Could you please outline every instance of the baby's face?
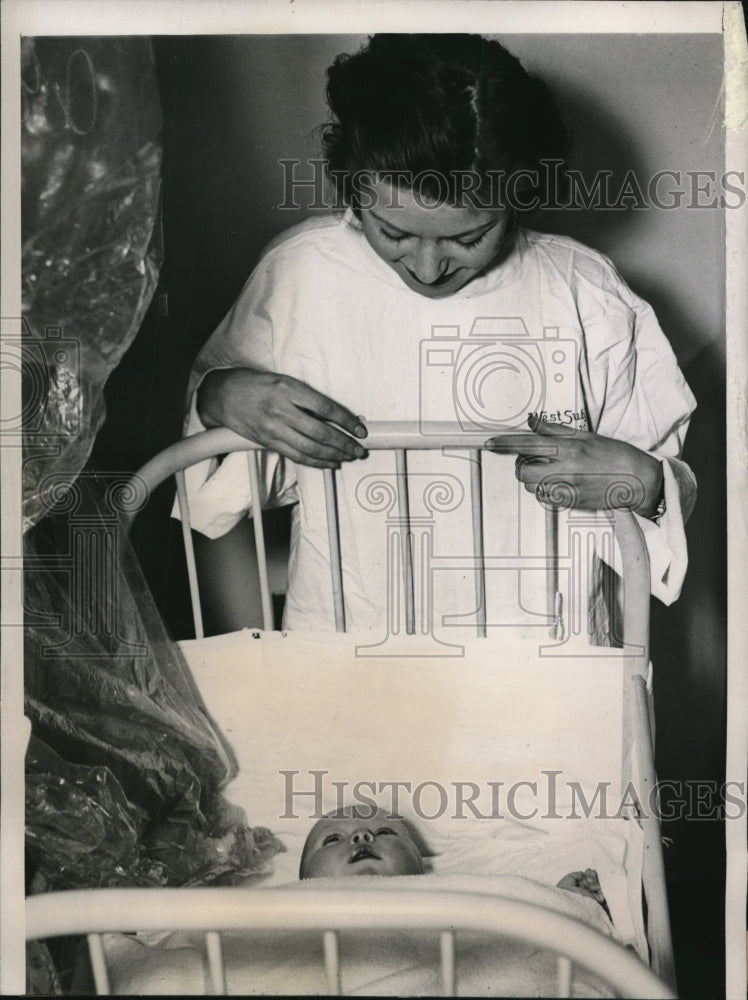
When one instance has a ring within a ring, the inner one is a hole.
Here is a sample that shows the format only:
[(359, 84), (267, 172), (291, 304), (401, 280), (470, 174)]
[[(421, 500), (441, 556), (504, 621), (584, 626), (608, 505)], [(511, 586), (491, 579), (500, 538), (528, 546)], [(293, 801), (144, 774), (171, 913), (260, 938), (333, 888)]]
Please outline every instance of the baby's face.
[(302, 857), (300, 875), (302, 879), (331, 876), (379, 875), (383, 876), (423, 874), (422, 856), (403, 822), (389, 819), (379, 812), (373, 819), (364, 820), (350, 817), (326, 818), (319, 821), (308, 836)]

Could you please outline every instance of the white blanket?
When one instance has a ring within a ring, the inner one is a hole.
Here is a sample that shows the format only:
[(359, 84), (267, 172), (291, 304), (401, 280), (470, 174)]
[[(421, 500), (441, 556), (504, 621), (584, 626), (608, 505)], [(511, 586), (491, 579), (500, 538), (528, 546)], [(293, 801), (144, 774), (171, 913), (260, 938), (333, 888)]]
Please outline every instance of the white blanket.
[[(433, 932), (411, 931), (346, 932), (343, 914), (340, 936), (343, 992), (361, 995), (440, 995), (438, 935)], [(236, 995), (326, 995), (327, 989), (320, 932), (253, 933), (231, 933), (222, 936), (229, 994)], [(209, 993), (208, 977), (202, 961), (203, 943), (196, 934), (174, 933), (164, 936), (105, 935), (105, 948), (110, 968), (111, 989), (113, 993), (187, 995)], [(457, 940), (458, 996), (546, 996), (555, 994), (556, 957), (530, 944), (460, 931)], [(563, 913), (589, 925), (607, 937), (621, 940), (600, 906), (591, 899), (516, 876), (421, 875), (390, 878), (358, 877), (355, 888), (375, 892), (396, 892), (405, 886), (421, 889), (455, 890), (507, 897)], [(598, 978), (575, 966), (572, 995), (579, 997), (606, 997), (615, 995)], [(292, 886), (313, 889), (325, 887), (339, 889), (343, 902), (352, 879), (314, 879)], [(445, 928), (449, 926), (449, 914), (445, 914)]]
[[(440, 874), (521, 875), (553, 887), (568, 871), (596, 868), (616, 926), (624, 938), (646, 956), (641, 903), (641, 831), (635, 823), (614, 818), (622, 795), (624, 686), (620, 650), (599, 648), (582, 656), (572, 642), (541, 650), (532, 642), (486, 639), (465, 643), (464, 656), (440, 658), (411, 636), (407, 656), (370, 659), (359, 654), (356, 637), (244, 632), (183, 644), (183, 650), (211, 713), (231, 742), (240, 765), (239, 775), (225, 790), (227, 797), (245, 808), (251, 824), (270, 826), (289, 850), (273, 859), (273, 870), (263, 884), (275, 886), (296, 878), (303, 841), (320, 812), (354, 801), (359, 781), (384, 810), (394, 806), (393, 783), (400, 783), (399, 809), (416, 824), (434, 855), (432, 868)], [(461, 803), (457, 789), (477, 791), (475, 811)], [(575, 786), (594, 807), (589, 817), (571, 795)]]

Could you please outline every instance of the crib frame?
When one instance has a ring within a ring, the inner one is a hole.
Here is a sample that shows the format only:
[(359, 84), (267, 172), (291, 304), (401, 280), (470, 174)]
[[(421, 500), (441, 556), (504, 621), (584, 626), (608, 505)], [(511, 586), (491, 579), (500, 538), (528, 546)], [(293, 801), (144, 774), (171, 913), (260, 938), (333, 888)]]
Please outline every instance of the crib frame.
[(456, 996), (457, 979), (457, 935), (462, 931), (479, 931), (527, 942), (557, 953), (557, 997), (571, 997), (575, 965), (584, 967), (625, 997), (669, 1000), (677, 994), (630, 952), (579, 921), (530, 904), (465, 892), (425, 892), (421, 890), (400, 890), (396, 893), (374, 894), (350, 889), (341, 903), (340, 894), (331, 889), (293, 890), (260, 893), (251, 889), (224, 888), (140, 889), (87, 890), (41, 895), (27, 900), (27, 939), (42, 939), (61, 934), (86, 934), (97, 995), (111, 995), (102, 934), (111, 931), (205, 930), (205, 964), (210, 995), (227, 995), (227, 986), (219, 931), (291, 931), (320, 930), (329, 996), (342, 995), (339, 931), (426, 930), (438, 934), (442, 996)]
[[(461, 930), (479, 930), (527, 941), (557, 953), (557, 996), (571, 996), (574, 965), (581, 965), (610, 984), (623, 997), (674, 997), (676, 985), (659, 819), (653, 809), (640, 809), (644, 849), (642, 887), (647, 904), (647, 934), (652, 970), (632, 954), (576, 920), (524, 903), (466, 893), (407, 891), (385, 895), (380, 906), (373, 905), (371, 895), (347, 891), (344, 900), (329, 890), (285, 890), (282, 894), (264, 893), (238, 888), (82, 890), (38, 895), (26, 900), (26, 940), (86, 933), (97, 994), (109, 995), (109, 983), (101, 935), (107, 931), (205, 930), (206, 962), (214, 994), (227, 992), (219, 932), (279, 929), (317, 929), (321, 932), (329, 995), (340, 995), (341, 975), (338, 936), (339, 929), (429, 929), (439, 933), (442, 995), (456, 995), (455, 933)], [(636, 756), (639, 804), (649, 801), (657, 780), (646, 677), (649, 661), (649, 561), (642, 533), (632, 512), (621, 509), (609, 512), (622, 562), (625, 593), (623, 625), (626, 724), (631, 727)], [(379, 423), (369, 427), (366, 448), (394, 451), (398, 490), (398, 514), (405, 525), (400, 562), (406, 606), (406, 634), (416, 632), (407, 486), (407, 450), (458, 448), (470, 451), (474, 554), (476, 562), (477, 636), (486, 637), (480, 456), (487, 434), (467, 433), (453, 425), (434, 425), (428, 428)], [(196, 637), (204, 635), (184, 470), (203, 460), (235, 451), (246, 451), (252, 496), (259, 496), (258, 445), (225, 428), (216, 428), (177, 442), (150, 461), (129, 481), (133, 517), (152, 490), (174, 475), (176, 479)], [(336, 631), (345, 632), (335, 470), (323, 470)], [(265, 630), (272, 630), (273, 622), (262, 517), (253, 517)], [(547, 611), (553, 621), (558, 584), (558, 560), (550, 558), (546, 570)], [(556, 554), (558, 538), (557, 510), (546, 507), (547, 550)]]

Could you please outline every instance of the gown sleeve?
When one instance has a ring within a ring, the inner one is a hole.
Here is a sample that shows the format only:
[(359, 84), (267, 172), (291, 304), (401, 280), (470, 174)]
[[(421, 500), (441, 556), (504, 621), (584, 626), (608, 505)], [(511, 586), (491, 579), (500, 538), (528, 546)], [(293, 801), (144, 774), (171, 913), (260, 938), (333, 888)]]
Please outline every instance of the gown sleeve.
[(688, 560), (684, 526), (696, 501), (696, 480), (690, 468), (681, 458), (685, 437), (696, 402), (677, 363), (676, 357), (650, 306), (631, 291), (607, 261), (598, 274), (586, 274), (578, 284), (578, 305), (585, 336), (581, 375), (591, 430), (601, 435), (628, 442), (662, 461), (666, 511), (658, 521), (638, 517), (649, 552), (652, 594), (668, 605), (680, 595)]
[[(244, 366), (275, 372), (275, 346), (286, 319), (283, 295), (278, 294), (278, 276), (271, 260), (263, 259), (250, 277), (235, 303), (200, 351), (190, 374), (187, 398), (188, 407), (184, 428), (185, 437), (205, 430), (196, 409), (197, 389), (207, 373), (214, 369)], [(250, 488), (247, 452), (237, 452), (200, 463), (186, 471), (185, 478), (191, 524), (194, 529), (211, 538), (216, 538), (228, 532), (244, 517), (253, 515), (254, 501)], [(260, 508), (294, 503), (298, 499), (295, 465), (275, 453), (263, 450), (259, 454), (259, 478), (263, 495)], [(171, 515), (178, 517), (179, 511), (176, 502)]]

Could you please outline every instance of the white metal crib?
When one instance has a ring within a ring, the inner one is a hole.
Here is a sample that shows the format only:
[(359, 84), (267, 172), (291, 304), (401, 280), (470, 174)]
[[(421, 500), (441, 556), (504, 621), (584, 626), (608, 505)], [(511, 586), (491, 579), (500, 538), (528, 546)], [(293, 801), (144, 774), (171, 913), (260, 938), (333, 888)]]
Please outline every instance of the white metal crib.
[[(647, 932), (651, 969), (632, 953), (575, 920), (522, 902), (467, 893), (406, 891), (376, 897), (351, 889), (343, 897), (326, 889), (285, 890), (282, 894), (237, 888), (93, 890), (45, 894), (27, 899), (26, 939), (86, 933), (97, 994), (109, 994), (109, 977), (102, 934), (110, 931), (203, 930), (209, 992), (226, 993), (220, 932), (317, 929), (321, 936), (329, 995), (341, 993), (340, 929), (420, 929), (433, 931), (439, 942), (441, 994), (457, 995), (459, 932), (473, 930), (527, 941), (557, 954), (557, 996), (572, 996), (574, 967), (583, 966), (610, 986), (618, 995), (636, 997), (673, 997), (675, 980), (659, 821), (655, 811), (642, 807), (643, 853), (642, 888), (647, 910)], [(646, 678), (648, 669), (649, 563), (641, 532), (632, 513), (619, 509), (610, 515), (621, 557), (625, 587), (623, 642), (625, 723), (633, 733), (639, 803), (648, 802), (656, 781)], [(370, 427), (367, 448), (393, 450), (400, 520), (404, 523), (400, 563), (405, 609), (405, 631), (412, 634), (417, 630), (407, 487), (407, 450), (450, 447), (471, 449), (472, 516), (478, 639), (486, 635), (480, 452), (486, 436), (447, 431), (440, 435), (382, 425)], [(209, 457), (246, 450), (252, 494), (259, 496), (257, 446), (226, 429), (214, 429), (179, 442), (148, 463), (132, 481), (133, 494), (143, 495), (176, 474), (196, 634), (204, 635), (183, 470)], [(335, 472), (324, 471), (333, 598), (337, 631), (346, 631)], [(261, 516), (253, 519), (259, 563), (264, 629), (274, 628)], [(554, 621), (558, 587), (558, 558), (549, 558), (546, 573), (549, 620)], [(549, 552), (556, 553), (558, 530), (557, 512), (549, 507), (545, 512)]]

